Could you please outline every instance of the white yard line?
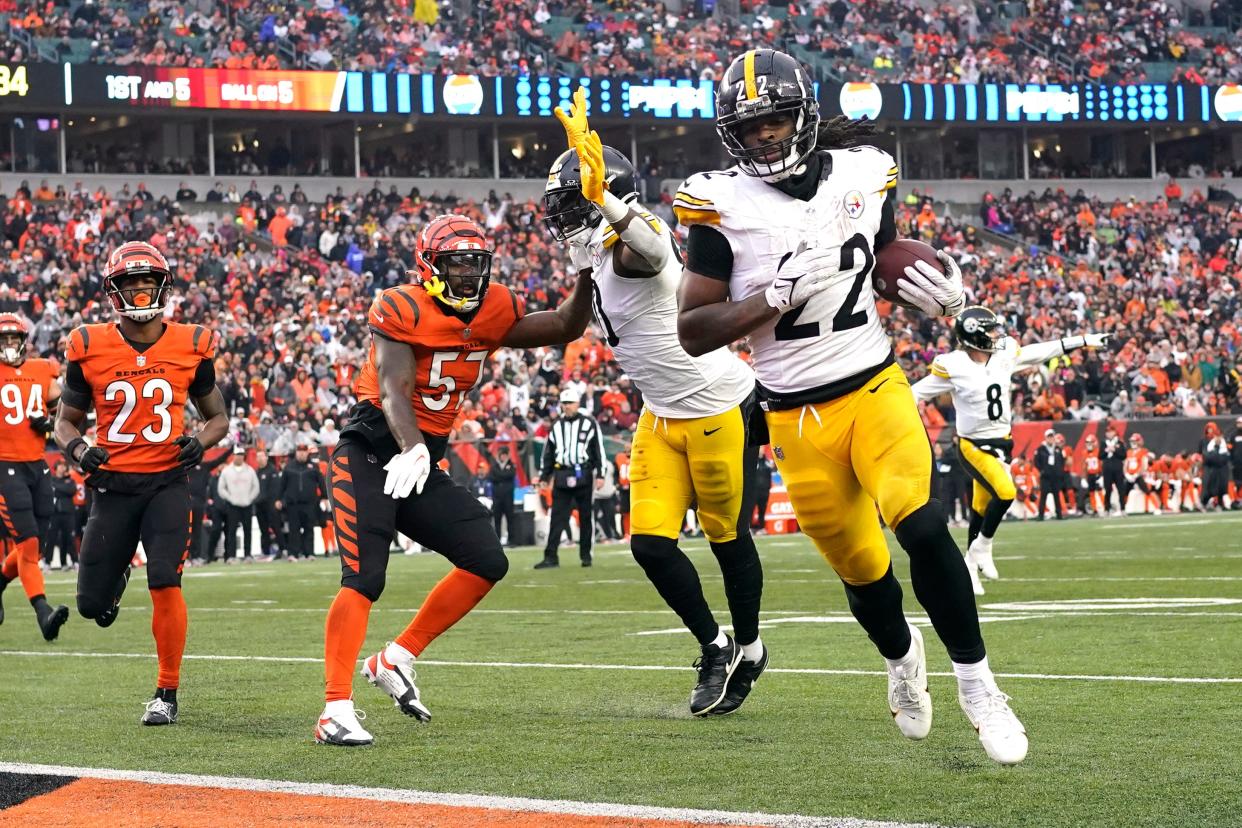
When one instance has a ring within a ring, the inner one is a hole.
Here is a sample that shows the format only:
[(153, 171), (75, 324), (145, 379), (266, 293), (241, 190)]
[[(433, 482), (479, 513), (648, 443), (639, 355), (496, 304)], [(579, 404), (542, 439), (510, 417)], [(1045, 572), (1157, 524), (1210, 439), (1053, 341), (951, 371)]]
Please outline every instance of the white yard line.
[[(465, 667), (507, 669), (598, 670), (608, 671), (658, 671), (689, 672), (689, 667), (680, 666), (526, 662), (472, 661), (418, 659), (418, 664), (424, 666)], [(1020, 673), (996, 673), (997, 678), (1015, 678), (1036, 680), (1126, 682), (1182, 684), (1242, 684), (1242, 678), (1228, 677), (1198, 677)], [(8, 650), (0, 650), (0, 656), (13, 656), (55, 658), (112, 658), (155, 659), (154, 653), (113, 653)], [(186, 654), (183, 659), (210, 661), (244, 661), (269, 663), (322, 664), (322, 658), (207, 654)], [(765, 674), (862, 676), (887, 676), (887, 672), (878, 670), (802, 668), (769, 668)], [(931, 676), (952, 677), (952, 672), (929, 672)]]
[(138, 782), (155, 785), (210, 788), (426, 805), (613, 818), (629, 820), (659, 820), (722, 825), (755, 825), (776, 828), (936, 828), (929, 825), (845, 818), (750, 813), (530, 798), (429, 792), (425, 791), (233, 777), (0, 762), (0, 772), (39, 775), (51, 775)]

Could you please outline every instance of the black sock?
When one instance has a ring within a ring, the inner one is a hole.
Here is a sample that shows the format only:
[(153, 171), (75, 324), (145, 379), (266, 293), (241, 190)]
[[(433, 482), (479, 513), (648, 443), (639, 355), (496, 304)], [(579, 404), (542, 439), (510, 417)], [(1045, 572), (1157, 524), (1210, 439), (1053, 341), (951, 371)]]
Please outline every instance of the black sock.
[(965, 562), (945, 523), (940, 501), (933, 499), (902, 521), (895, 531), (897, 539), (910, 558), (911, 580), (917, 599), (927, 612), (932, 624), (955, 663), (974, 663), (984, 659), (986, 652), (980, 630), (977, 610)]
[(969, 514), (968, 535), (968, 546), (973, 543), (976, 537), (980, 534), (982, 526), (984, 522), (984, 516), (976, 511), (972, 507)]
[(689, 558), (679, 549), (675, 540), (651, 535), (633, 535), (630, 541), (633, 555), (661, 596), (702, 646), (711, 643), (720, 629), (705, 599), (698, 574)]
[(851, 611), (883, 656), (888, 659), (900, 659), (908, 653), (911, 645), (911, 634), (902, 609), (902, 590), (890, 565), (883, 577), (873, 583), (859, 586), (843, 582)]
[(46, 615), (52, 612), (51, 608), (43, 594), (39, 594), (29, 599), (38, 619), (41, 621)]
[(992, 498), (983, 517), (983, 524), (980, 531), (983, 536), (990, 539), (995, 535), (996, 531), (1014, 500), (1004, 500)]
[(169, 703), (174, 704), (177, 702), (177, 689), (161, 688), (157, 688), (155, 694), (155, 698), (161, 699)]
[(762, 565), (752, 537), (748, 530), (731, 541), (709, 543), (719, 563), (723, 578), (725, 591), (730, 611), (734, 637), (739, 644), (751, 644), (759, 638), (759, 616), (763, 584)]

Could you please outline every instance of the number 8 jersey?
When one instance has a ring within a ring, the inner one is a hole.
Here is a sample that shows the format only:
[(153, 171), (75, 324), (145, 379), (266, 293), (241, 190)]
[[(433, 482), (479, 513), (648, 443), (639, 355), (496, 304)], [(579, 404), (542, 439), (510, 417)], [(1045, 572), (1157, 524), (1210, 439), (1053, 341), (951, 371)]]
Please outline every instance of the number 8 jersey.
[(711, 226), (727, 238), (733, 257), (729, 296), (736, 302), (767, 290), (788, 258), (803, 249), (840, 246), (842, 265), (832, 287), (750, 334), (756, 374), (771, 408), (786, 408), (830, 399), (852, 391), (893, 360), (891, 344), (877, 313), (870, 276), (874, 265), (877, 237), (889, 240), (896, 234), (884, 202), (896, 184), (897, 169), (892, 156), (871, 146), (820, 152), (821, 173), (817, 188), (807, 201), (790, 195), (778, 187), (734, 170), (696, 174), (685, 181), (674, 199), (674, 209), (681, 224)]
[(202, 326), (168, 322), (158, 341), (145, 346), (129, 341), (114, 323), (84, 325), (71, 332), (66, 357), (69, 362), (63, 399), (75, 408), (85, 394), (96, 410), (96, 444), (108, 450), (109, 460), (101, 470), (126, 474), (156, 474), (177, 469), (179, 448), (173, 441), (182, 434), (184, 405), (188, 397), (206, 396), (215, 385), (213, 361), (216, 348), (216, 335)]

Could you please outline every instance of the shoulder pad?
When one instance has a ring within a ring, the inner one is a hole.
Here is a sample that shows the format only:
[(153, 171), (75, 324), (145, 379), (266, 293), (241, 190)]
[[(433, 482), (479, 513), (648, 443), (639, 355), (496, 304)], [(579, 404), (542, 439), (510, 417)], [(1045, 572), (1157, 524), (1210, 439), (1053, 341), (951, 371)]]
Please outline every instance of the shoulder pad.
[(899, 174), (898, 166), (892, 155), (886, 151), (872, 145), (863, 145), (842, 150), (832, 150), (834, 169), (846, 170), (851, 175), (856, 175), (865, 181), (871, 192), (884, 193), (896, 187)]
[(368, 315), (368, 323), (373, 330), (391, 339), (405, 340), (412, 336), (418, 324), (421, 313), (417, 300), (409, 292), (415, 286), (399, 286), (385, 290), (372, 305)]
[(683, 182), (674, 197), (673, 208), (679, 223), (688, 226), (697, 224), (720, 225), (722, 210), (727, 210), (731, 197), (733, 179), (741, 173), (735, 170), (726, 170), (694, 174)]
[(211, 359), (215, 356), (217, 345), (217, 333), (200, 325), (193, 325), (192, 329), (191, 340), (194, 353), (205, 359)]
[(65, 356), (68, 361), (79, 361), (85, 357), (89, 351), (91, 335), (90, 326), (82, 325), (72, 331), (69, 337), (69, 342)]

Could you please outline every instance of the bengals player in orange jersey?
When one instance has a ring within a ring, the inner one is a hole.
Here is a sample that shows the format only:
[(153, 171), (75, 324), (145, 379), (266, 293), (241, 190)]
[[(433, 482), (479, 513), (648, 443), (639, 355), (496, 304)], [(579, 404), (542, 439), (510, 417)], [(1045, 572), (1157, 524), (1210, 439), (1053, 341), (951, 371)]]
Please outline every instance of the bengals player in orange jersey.
[[(51, 607), (46, 599), (40, 563), (39, 539), (42, 527), (51, 518), (53, 507), (51, 480), (45, 457), (47, 434), (52, 428), (48, 412), (54, 408), (60, 395), (56, 366), (47, 359), (27, 358), (29, 327), (21, 317), (11, 313), (0, 314), (0, 535), (5, 536), (8, 553), (0, 570), (0, 593), (13, 578), (19, 578), (36, 615), (36, 620), (46, 641), (53, 641), (70, 614), (67, 606)], [(0, 606), (0, 623), (4, 616)]]
[(315, 730), (317, 742), (346, 746), (370, 744), (374, 739), (359, 723), (352, 702), (352, 674), (365, 637), (370, 608), (383, 592), (390, 540), (396, 530), (446, 557), (455, 567), (432, 590), (409, 625), (384, 649), (364, 661), (362, 676), (389, 695), (404, 713), (425, 722), (431, 718), (414, 682), (413, 662), (429, 643), (468, 613), (507, 572), (508, 562), (487, 510), (437, 466), (444, 456), (451, 427), (467, 394), (478, 382), (489, 355), (500, 346), (525, 347), (567, 343), (582, 335), (590, 315), (591, 289), (589, 273), (580, 272), (572, 295), (556, 310), (525, 315), (520, 300), (504, 285), (490, 283), (493, 252), (481, 226), (461, 216), (443, 215), (429, 222), (417, 238), (415, 255), (417, 282), (386, 290), (370, 308), (371, 350), (356, 385), (357, 402), (332, 457), (330, 486), (342, 567), (342, 586), (327, 616), (325, 653), (326, 705)]
[[(130, 563), (140, 539), (147, 555), (147, 577), (153, 605), (152, 627), (159, 663), (156, 694), (146, 705), (143, 725), (175, 724), (178, 711), (176, 694), (188, 620), (181, 588), (181, 572), (189, 550), (191, 509), (187, 470), (227, 434), (228, 419), (214, 373), (215, 334), (200, 326), (163, 321), (173, 279), (167, 262), (155, 247), (144, 242), (126, 242), (111, 253), (102, 286), (119, 318), (115, 323), (84, 325), (71, 332), (67, 353), (68, 363), (54, 437), (68, 459), (81, 468), (95, 494), (80, 546), (77, 603), (80, 614), (105, 628), (115, 621), (130, 572)], [(206, 422), (199, 433), (182, 435), (186, 399), (190, 399)], [(92, 446), (85, 438), (87, 412), (93, 405), (96, 412), (96, 443)]]

